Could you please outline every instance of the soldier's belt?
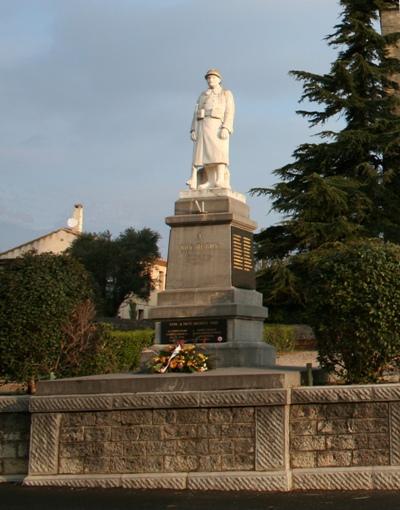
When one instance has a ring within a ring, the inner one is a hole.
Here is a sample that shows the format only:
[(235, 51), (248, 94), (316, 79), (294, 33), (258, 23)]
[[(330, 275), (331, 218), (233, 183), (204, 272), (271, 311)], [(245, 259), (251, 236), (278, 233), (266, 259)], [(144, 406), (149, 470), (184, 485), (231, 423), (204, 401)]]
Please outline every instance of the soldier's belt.
[(197, 120), (202, 120), (207, 117), (212, 118), (223, 120), (221, 116), (214, 115), (210, 113), (203, 113), (205, 114), (201, 116), (197, 116)]

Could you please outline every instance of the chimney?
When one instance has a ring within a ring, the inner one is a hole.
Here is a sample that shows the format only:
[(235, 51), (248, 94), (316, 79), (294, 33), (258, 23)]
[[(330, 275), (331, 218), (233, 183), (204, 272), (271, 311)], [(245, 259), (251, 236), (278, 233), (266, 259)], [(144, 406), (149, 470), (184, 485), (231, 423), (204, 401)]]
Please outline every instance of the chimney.
[(71, 219), (68, 222), (69, 225), (71, 229), (72, 230), (78, 233), (82, 233), (83, 231), (83, 205), (81, 204), (75, 204), (74, 207)]

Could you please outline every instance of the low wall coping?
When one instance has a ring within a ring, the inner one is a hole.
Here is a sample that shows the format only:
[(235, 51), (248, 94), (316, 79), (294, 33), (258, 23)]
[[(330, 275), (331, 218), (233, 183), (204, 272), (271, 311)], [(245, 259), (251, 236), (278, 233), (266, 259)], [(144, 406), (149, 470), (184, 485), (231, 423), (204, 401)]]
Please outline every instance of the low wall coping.
[(371, 401), (396, 401), (400, 400), (400, 384), (374, 384), (376, 385), (330, 386), (308, 387), (295, 388), (291, 391), (291, 404), (318, 403), (362, 402)]
[(305, 387), (290, 389), (251, 389), (229, 390), (199, 391), (140, 392), (135, 393), (83, 394), (35, 396), (30, 398), (29, 411), (38, 413), (53, 412), (89, 411), (162, 408), (191, 408), (214, 407), (247, 406), (278, 406), (290, 404), (309, 404), (393, 401), (400, 401), (400, 384), (388, 384), (386, 385), (340, 386)]
[(26, 413), (29, 411), (29, 401), (31, 397), (27, 395), (16, 396), (0, 395), (0, 413), (13, 413), (17, 412)]
[(274, 406), (288, 404), (289, 394), (287, 390), (279, 389), (259, 390), (185, 392), (167, 392), (106, 394), (96, 395), (80, 395), (36, 396), (31, 398), (29, 408), (31, 413), (67, 412), (84, 411), (104, 411), (136, 409), (179, 408), (192, 408), (246, 406)]
[(309, 404), (394, 401), (400, 401), (400, 384), (384, 384), (380, 385), (299, 387), (291, 389), (252, 389), (201, 391), (183, 391), (120, 393), (52, 395), (45, 396), (13, 395), (0, 395), (0, 413), (25, 412), (39, 413), (105, 410), (139, 409), (154, 408), (183, 408), (243, 406), (262, 406), (296, 404)]

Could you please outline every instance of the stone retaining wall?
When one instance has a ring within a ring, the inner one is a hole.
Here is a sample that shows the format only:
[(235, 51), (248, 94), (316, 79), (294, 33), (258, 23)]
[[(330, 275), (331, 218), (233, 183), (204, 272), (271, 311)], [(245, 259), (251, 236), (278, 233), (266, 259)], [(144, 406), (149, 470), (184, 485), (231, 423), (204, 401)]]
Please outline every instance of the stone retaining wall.
[(290, 459), (292, 468), (346, 467), (351, 466), (390, 465), (389, 403), (337, 403), (335, 404), (318, 404), (292, 405), (290, 415)]
[(396, 385), (255, 390), (203, 391), (86, 395), (42, 396), (31, 397), (32, 431), (28, 477), (23, 481), (27, 485), (49, 485), (187, 489), (198, 490), (260, 490), (265, 491), (318, 490), (400, 489), (400, 385)]
[(28, 412), (28, 397), (0, 397), (0, 481), (13, 481), (22, 480), (26, 475), (28, 471), (28, 456), (30, 421), (30, 416)]
[(174, 409), (140, 410), (63, 414), (61, 418), (60, 431), (59, 472), (63, 474), (85, 473), (92, 474), (105, 472), (116, 473), (211, 471), (252, 470), (255, 464), (254, 455), (254, 441), (255, 431), (254, 408), (225, 409)]

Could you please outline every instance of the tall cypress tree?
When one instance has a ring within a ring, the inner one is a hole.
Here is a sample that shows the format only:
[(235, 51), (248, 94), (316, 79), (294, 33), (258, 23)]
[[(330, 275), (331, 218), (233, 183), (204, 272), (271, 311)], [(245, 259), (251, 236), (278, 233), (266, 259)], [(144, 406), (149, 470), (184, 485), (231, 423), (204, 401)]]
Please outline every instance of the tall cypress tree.
[(273, 188), (253, 188), (253, 194), (269, 196), (272, 200), (272, 209), (284, 215), (284, 220), (278, 225), (267, 228), (258, 235), (260, 258), (282, 258), (292, 253), (314, 250), (327, 242), (342, 241), (358, 237), (383, 237), (388, 240), (400, 243), (400, 110), (399, 87), (395, 79), (400, 72), (400, 61), (390, 56), (388, 47), (399, 42), (400, 32), (382, 36), (375, 28), (380, 10), (395, 6), (399, 0), (340, 0), (342, 15), (332, 34), (326, 37), (328, 44), (338, 49), (337, 59), (332, 63), (329, 73), (321, 75), (303, 71), (291, 71), (292, 76), (303, 82), (303, 94), (301, 98), (317, 105), (315, 110), (296, 112), (308, 119), (310, 127), (323, 126), (330, 119), (343, 118), (345, 127), (339, 131), (324, 129), (319, 133), (319, 143), (304, 143), (293, 152), (293, 161), (274, 172), (280, 180)]

